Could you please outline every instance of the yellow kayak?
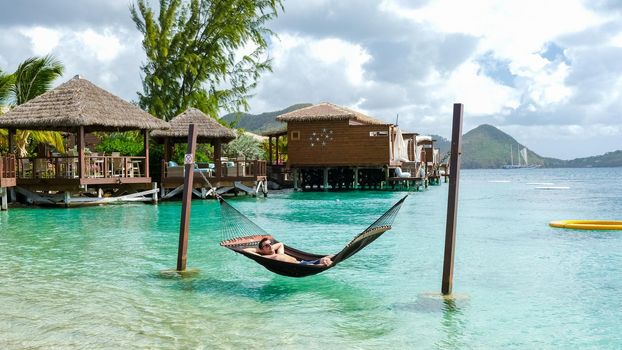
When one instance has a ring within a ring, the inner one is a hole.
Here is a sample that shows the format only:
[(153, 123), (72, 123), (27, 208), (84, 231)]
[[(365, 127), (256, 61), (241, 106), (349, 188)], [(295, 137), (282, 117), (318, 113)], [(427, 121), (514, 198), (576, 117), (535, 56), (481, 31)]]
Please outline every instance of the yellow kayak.
[(622, 221), (591, 220), (561, 220), (557, 221), (552, 221), (548, 224), (552, 227), (572, 229), (591, 230), (622, 230)]

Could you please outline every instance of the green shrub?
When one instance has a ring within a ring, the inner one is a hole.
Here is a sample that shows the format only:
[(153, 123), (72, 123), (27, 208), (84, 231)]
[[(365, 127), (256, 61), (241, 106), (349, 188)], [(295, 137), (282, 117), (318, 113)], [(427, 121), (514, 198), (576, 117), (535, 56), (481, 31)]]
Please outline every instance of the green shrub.
[(144, 154), (143, 137), (141, 133), (134, 131), (130, 131), (126, 132), (101, 133), (97, 135), (101, 141), (95, 148), (95, 151), (109, 154), (112, 152), (119, 152), (123, 155), (132, 156), (139, 156)]

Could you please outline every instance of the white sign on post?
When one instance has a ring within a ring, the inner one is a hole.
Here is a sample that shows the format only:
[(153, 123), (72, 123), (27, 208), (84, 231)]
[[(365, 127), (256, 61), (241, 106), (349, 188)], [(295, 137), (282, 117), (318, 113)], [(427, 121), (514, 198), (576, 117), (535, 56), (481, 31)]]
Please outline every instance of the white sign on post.
[(185, 154), (184, 159), (184, 163), (185, 165), (190, 164), (194, 164), (194, 159), (193, 154)]

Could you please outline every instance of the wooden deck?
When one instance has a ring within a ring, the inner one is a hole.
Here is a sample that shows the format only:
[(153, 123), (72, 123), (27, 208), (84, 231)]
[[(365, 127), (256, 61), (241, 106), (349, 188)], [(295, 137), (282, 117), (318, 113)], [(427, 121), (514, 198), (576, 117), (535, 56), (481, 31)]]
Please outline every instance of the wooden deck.
[(149, 174), (147, 158), (143, 156), (108, 156), (86, 155), (82, 164), (77, 156), (60, 156), (41, 158), (17, 158), (16, 163), (16, 185), (28, 188), (32, 190), (63, 191), (77, 190), (85, 186), (114, 187), (121, 185), (132, 185), (139, 188), (150, 188), (151, 178)]
[[(197, 196), (201, 198), (206, 198), (212, 189), (216, 190), (221, 193), (231, 190), (241, 190), (247, 193), (251, 188), (255, 193), (259, 187), (264, 191), (267, 179), (266, 172), (266, 161), (256, 160), (230, 160), (221, 162), (220, 171), (218, 175), (215, 164), (201, 163), (197, 163), (197, 167), (193, 170), (193, 187)], [(179, 193), (184, 184), (185, 174), (185, 165), (170, 166), (163, 160), (160, 184), (161, 190), (161, 195), (163, 199), (171, 198)]]

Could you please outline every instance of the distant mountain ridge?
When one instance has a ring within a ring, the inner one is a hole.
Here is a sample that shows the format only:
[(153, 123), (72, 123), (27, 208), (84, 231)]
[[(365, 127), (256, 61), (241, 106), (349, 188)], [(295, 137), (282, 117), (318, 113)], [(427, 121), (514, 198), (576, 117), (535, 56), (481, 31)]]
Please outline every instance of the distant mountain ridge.
[(286, 124), (276, 121), (276, 117), (282, 114), (313, 105), (309, 103), (302, 103), (300, 104), (296, 104), (279, 111), (267, 112), (255, 115), (247, 113), (230, 113), (220, 118), (224, 120), (234, 127), (245, 129), (247, 131), (260, 134), (263, 132), (284, 128)]
[(539, 165), (543, 167), (555, 168), (558, 167), (618, 167), (622, 166), (622, 150), (607, 153), (603, 155), (569, 160), (563, 160), (547, 157), (543, 157), (529, 149), (528, 147), (518, 142), (511, 136), (491, 125), (483, 124), (471, 130), (463, 135), (462, 146), (462, 159), (461, 167), (466, 168), (498, 168), (512, 162), (511, 151), (513, 155), (513, 163), (517, 165), (518, 159), (518, 149), (527, 148), (528, 160), (529, 164)]
[[(560, 167), (622, 167), (622, 149), (601, 155), (570, 160), (563, 160), (541, 156), (516, 140), (511, 136), (491, 125), (483, 124), (464, 134), (462, 140), (462, 152), (461, 167), (466, 169), (487, 168), (497, 169), (512, 162), (511, 153), (512, 151), (514, 164), (518, 163), (518, 151), (523, 148), (527, 148), (527, 157), (530, 164), (553, 168)], [(290, 106), (282, 110), (254, 115), (246, 113), (233, 113), (225, 115), (221, 118), (236, 127), (255, 133), (260, 133), (285, 127), (285, 123), (276, 122), (275, 116), (312, 105), (308, 103), (303, 103)], [(439, 148), (442, 157), (448, 153), (450, 148), (450, 141), (439, 135), (429, 135), (436, 140), (435, 146)]]

